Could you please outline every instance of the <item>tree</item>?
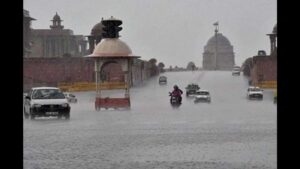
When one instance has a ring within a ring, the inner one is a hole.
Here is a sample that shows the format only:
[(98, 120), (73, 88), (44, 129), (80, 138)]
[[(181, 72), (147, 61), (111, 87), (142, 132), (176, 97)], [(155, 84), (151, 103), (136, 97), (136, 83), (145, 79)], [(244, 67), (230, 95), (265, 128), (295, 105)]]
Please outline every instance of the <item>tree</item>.
[(157, 61), (155, 58), (151, 58), (149, 61), (152, 65), (156, 65)]
[(155, 58), (151, 58), (148, 62), (150, 63), (150, 76), (153, 76), (158, 75), (159, 71), (157, 65), (156, 67), (157, 60)]
[(195, 70), (196, 66), (195, 66), (194, 62), (189, 62), (187, 66), (187, 70)]
[(250, 76), (251, 70), (253, 66), (252, 59), (252, 57), (248, 58), (247, 58), (242, 65), (243, 73), (244, 75), (249, 76)]
[(165, 67), (164, 63), (160, 62), (158, 64), (158, 68), (160, 72), (164, 72), (164, 67)]

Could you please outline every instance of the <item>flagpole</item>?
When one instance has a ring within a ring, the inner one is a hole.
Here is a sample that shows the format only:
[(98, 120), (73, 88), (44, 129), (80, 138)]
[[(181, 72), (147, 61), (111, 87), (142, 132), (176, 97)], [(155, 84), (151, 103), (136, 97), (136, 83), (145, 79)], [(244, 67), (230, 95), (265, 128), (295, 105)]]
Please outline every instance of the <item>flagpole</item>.
[(215, 31), (215, 37), (216, 41), (215, 46), (215, 70), (219, 69), (218, 68), (217, 59), (218, 56), (217, 55), (218, 52), (217, 47), (218, 43), (217, 45), (218, 41), (217, 40), (218, 26), (218, 22), (214, 23), (214, 26), (216, 26)]

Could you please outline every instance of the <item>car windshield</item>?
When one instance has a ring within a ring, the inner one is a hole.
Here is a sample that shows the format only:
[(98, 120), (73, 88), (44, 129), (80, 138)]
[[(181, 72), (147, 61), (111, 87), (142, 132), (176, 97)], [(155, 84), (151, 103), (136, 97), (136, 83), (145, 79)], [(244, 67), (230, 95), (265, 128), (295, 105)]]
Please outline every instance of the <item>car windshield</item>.
[(37, 89), (39, 90), (35, 90), (32, 97), (34, 99), (64, 99), (65, 97), (65, 95), (63, 93), (56, 89)]
[(205, 91), (199, 91), (201, 92), (197, 92), (197, 94), (202, 95), (209, 95), (209, 92)]
[(259, 88), (249, 88), (249, 91), (261, 91), (261, 89)]
[(196, 90), (200, 89), (199, 85), (195, 84), (190, 84), (185, 88), (188, 89), (198, 89)]

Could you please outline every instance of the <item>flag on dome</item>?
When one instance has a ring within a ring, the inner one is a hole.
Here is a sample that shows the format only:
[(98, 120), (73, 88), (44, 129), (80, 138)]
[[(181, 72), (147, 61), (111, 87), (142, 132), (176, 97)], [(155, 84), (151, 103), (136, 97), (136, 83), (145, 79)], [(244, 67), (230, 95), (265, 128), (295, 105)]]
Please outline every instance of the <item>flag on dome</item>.
[(218, 21), (213, 24), (214, 26), (218, 26), (219, 25)]

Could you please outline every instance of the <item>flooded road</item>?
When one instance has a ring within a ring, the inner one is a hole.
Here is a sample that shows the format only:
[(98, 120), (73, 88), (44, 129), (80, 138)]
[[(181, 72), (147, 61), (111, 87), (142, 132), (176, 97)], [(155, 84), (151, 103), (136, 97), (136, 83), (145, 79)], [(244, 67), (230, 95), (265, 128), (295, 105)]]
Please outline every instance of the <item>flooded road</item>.
[[(94, 106), (95, 92), (74, 92), (78, 99), (78, 104), (71, 104), (71, 120), (59, 120), (55, 118), (38, 118), (34, 120), (24, 119), (24, 169), (31, 169), (114, 169), (179, 169), (220, 168), (224, 169), (241, 168), (261, 168), (276, 168), (277, 158), (277, 130), (276, 126), (277, 116), (276, 104), (273, 104), (273, 90), (268, 89), (264, 90), (264, 99), (260, 101), (246, 99), (246, 92), (248, 85), (247, 79), (242, 76), (232, 76), (231, 72), (221, 71), (200, 71), (196, 72), (171, 72), (162, 74), (168, 77), (168, 83), (164, 85), (158, 85), (158, 77), (154, 77), (140, 86), (131, 89), (131, 110), (107, 110), (95, 111)], [(212, 99), (211, 103), (194, 103), (192, 98), (183, 97), (182, 105), (176, 109), (170, 106), (168, 94), (176, 83), (185, 93), (184, 87), (190, 83), (198, 83), (202, 89), (210, 91)]]

